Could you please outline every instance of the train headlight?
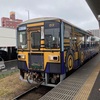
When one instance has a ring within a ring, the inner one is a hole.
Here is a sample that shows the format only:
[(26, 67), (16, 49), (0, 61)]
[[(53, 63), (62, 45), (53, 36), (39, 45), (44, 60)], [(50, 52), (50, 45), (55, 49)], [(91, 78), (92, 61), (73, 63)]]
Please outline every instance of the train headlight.
[(24, 59), (25, 59), (25, 55), (22, 55), (21, 58)]
[(59, 60), (59, 56), (55, 55), (49, 55), (48, 59), (52, 61), (58, 61)]
[(18, 57), (19, 58), (25, 59), (26, 56), (22, 54), (19, 54)]

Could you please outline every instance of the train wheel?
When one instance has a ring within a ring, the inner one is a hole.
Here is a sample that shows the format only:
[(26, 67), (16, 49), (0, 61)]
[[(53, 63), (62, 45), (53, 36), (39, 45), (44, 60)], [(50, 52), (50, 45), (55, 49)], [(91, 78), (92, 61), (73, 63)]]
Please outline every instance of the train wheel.
[(73, 69), (74, 64), (74, 60), (72, 54), (69, 54), (67, 60), (67, 66), (69, 70), (69, 71)]
[(28, 73), (26, 77), (26, 78), (28, 82), (28, 83), (32, 84), (33, 82), (33, 77), (32, 73)]

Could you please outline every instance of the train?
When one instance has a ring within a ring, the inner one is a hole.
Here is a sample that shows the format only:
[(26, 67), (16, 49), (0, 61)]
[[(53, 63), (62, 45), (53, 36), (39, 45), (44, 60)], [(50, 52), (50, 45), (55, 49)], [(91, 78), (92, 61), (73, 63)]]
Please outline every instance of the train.
[(20, 78), (29, 82), (30, 84), (35, 83), (37, 84), (40, 83), (43, 85), (48, 86), (53, 86), (53, 87), (60, 83), (60, 82), (66, 78), (66, 74), (70, 71), (79, 67), (88, 59), (89, 59), (99, 52), (100, 48), (100, 38), (96, 37), (97, 36), (92, 35), (92, 33), (88, 31), (84, 31), (84, 30), (62, 19), (53, 17), (42, 17), (40, 18), (36, 18), (28, 20), (20, 24), (17, 28), (17, 43), (18, 63), (18, 67), (20, 71)]

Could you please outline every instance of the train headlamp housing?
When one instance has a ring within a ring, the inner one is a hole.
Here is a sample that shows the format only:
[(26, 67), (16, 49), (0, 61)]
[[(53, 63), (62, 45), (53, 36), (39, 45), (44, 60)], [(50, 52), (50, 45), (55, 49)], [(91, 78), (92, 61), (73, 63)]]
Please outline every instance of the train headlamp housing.
[(21, 54), (20, 55), (19, 53), (18, 58), (25, 59), (27, 57), (25, 55)]
[(51, 61), (59, 61), (59, 56), (55, 55), (49, 55), (48, 59)]

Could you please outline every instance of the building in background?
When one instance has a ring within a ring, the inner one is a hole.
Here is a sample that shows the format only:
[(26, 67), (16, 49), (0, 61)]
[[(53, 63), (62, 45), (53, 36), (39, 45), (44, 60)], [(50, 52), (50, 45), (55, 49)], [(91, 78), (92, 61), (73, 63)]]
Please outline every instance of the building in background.
[(97, 29), (93, 30), (89, 30), (93, 35), (99, 37), (100, 39), (100, 29)]
[(24, 21), (20, 19), (16, 19), (15, 16), (15, 12), (10, 12), (10, 18), (4, 17), (1, 18), (1, 26), (4, 27), (8, 28), (12, 28), (16, 29), (19, 24), (23, 22)]

